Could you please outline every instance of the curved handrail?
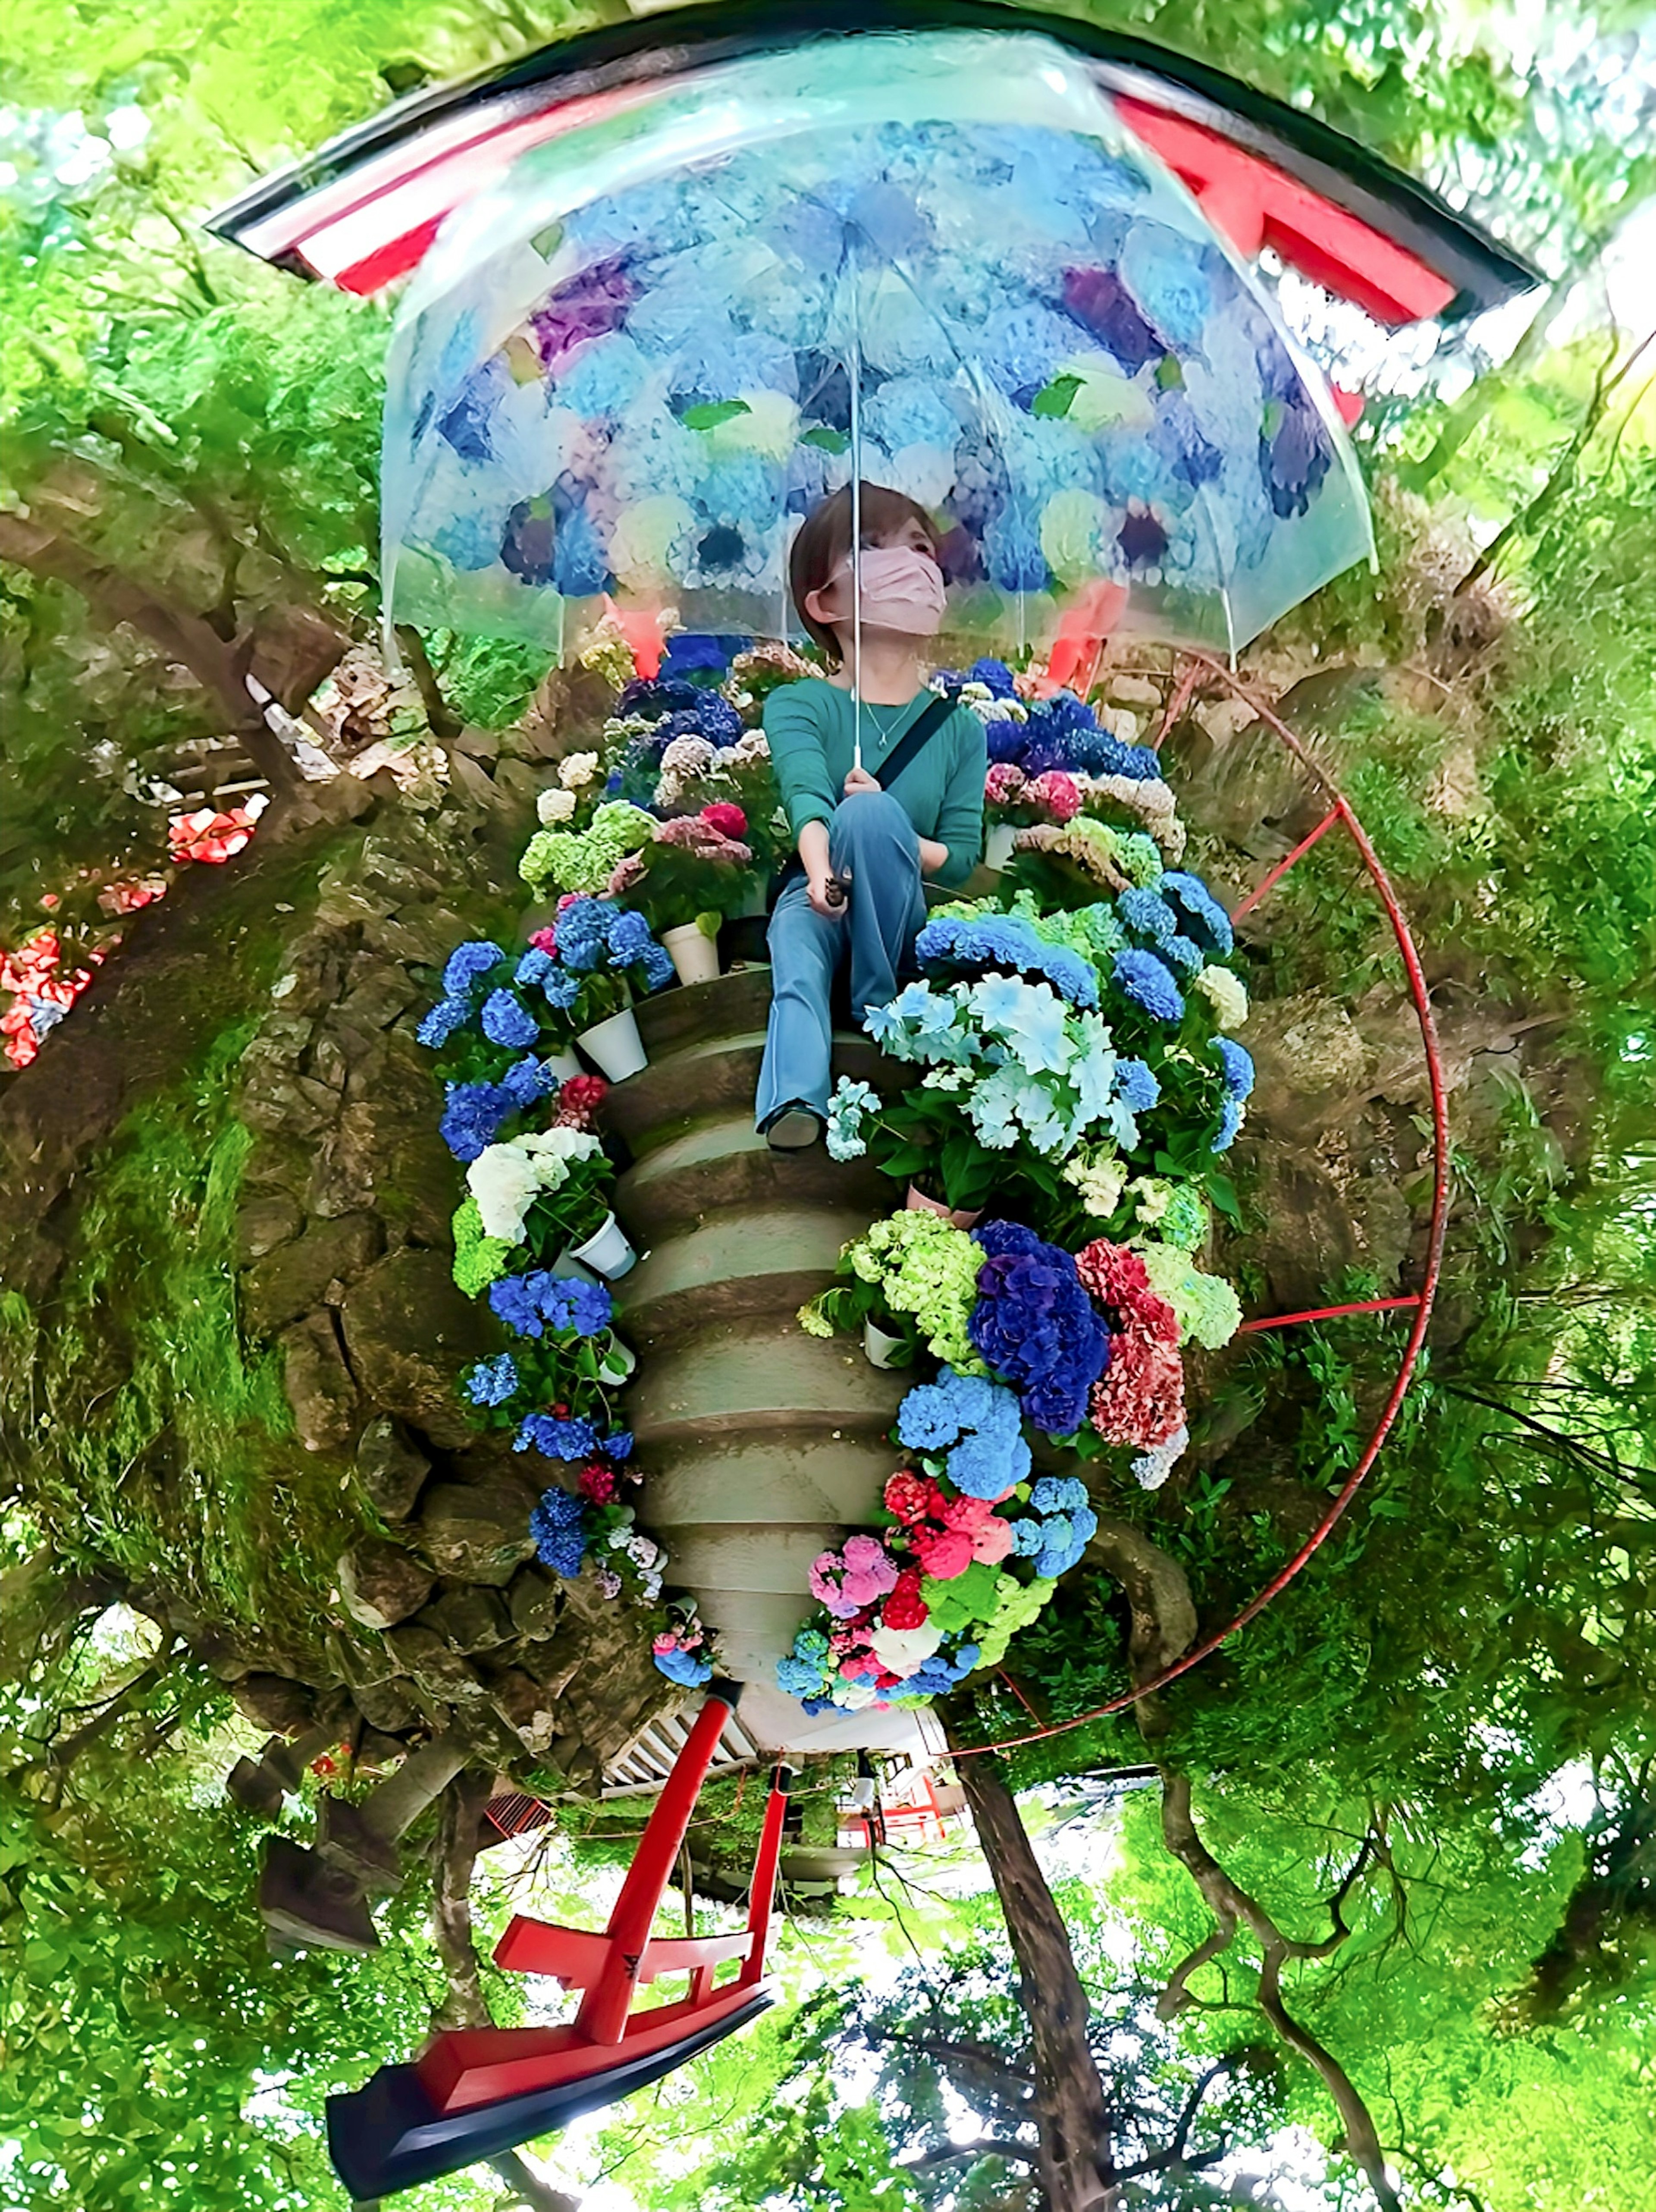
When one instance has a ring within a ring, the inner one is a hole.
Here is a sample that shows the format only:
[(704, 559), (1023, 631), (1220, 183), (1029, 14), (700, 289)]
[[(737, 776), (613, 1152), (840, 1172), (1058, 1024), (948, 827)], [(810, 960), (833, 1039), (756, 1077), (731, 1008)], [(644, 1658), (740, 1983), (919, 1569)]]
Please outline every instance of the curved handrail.
[[(1415, 1316), (1399, 1370), (1365, 1449), (1336, 1498), (1298, 1552), (1234, 1619), (1172, 1663), (1111, 1700), (1073, 1718), (987, 1743), (952, 1748), (954, 1759), (1025, 1747), (1117, 1713), (1159, 1692), (1202, 1662), (1254, 1619), (1295, 1578), (1337, 1526), (1374, 1463), (1414, 1377), (1441, 1274), (1448, 1198), (1448, 1139), (1447, 1103), (1441, 1054), (1423, 970), (1408, 923), (1382, 864), (1350, 804), (1287, 724), (1217, 659), (1195, 653), (1168, 714), (1170, 723), (1203, 672), (1218, 678), (1285, 744), (1331, 805), (1330, 817), (1237, 909), (1245, 912), (1335, 818), (1353, 840), (1385, 906), (1405, 968), (1420, 1028), (1430, 1086), (1435, 1182), (1421, 1291), (1411, 1298)], [(1282, 1317), (1286, 1321), (1314, 1317), (1307, 1315)]]

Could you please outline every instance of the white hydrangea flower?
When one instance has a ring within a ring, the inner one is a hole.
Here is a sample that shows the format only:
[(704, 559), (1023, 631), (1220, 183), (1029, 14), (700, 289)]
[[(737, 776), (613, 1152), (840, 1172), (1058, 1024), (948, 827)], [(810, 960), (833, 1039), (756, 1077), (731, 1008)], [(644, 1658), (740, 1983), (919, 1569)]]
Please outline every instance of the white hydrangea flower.
[(573, 1160), (591, 1157), (601, 1149), (598, 1139), (590, 1133), (569, 1128), (556, 1128), (488, 1146), (467, 1169), (467, 1183), (476, 1202), (484, 1234), (515, 1244), (522, 1241), (525, 1213), (538, 1192), (557, 1189), (567, 1178)]
[(537, 818), (543, 826), (551, 827), (570, 820), (576, 811), (577, 801), (573, 790), (552, 786), (540, 793), (537, 802)]
[(580, 789), (591, 781), (599, 766), (599, 756), (595, 750), (570, 755), (561, 763), (559, 771), (560, 781), (566, 789), (572, 792)]
[(1197, 987), (1213, 1006), (1218, 1025), (1222, 1031), (1234, 1030), (1247, 1022), (1250, 1006), (1245, 985), (1230, 969), (1211, 963), (1202, 969), (1195, 979)]

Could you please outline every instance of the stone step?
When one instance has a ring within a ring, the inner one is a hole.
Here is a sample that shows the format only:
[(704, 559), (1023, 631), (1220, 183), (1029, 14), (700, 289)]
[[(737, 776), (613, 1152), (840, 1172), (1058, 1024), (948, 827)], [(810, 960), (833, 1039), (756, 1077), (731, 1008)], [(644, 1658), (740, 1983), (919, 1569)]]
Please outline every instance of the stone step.
[(680, 1443), (655, 1453), (648, 1470), (648, 1510), (652, 1528), (709, 1528), (749, 1522), (759, 1514), (779, 1525), (823, 1522), (853, 1524), (868, 1517), (888, 1476), (900, 1462), (900, 1449), (883, 1437), (823, 1437), (819, 1428), (810, 1428), (795, 1435), (704, 1443)]
[(642, 1360), (628, 1395), (628, 1415), (643, 1453), (671, 1444), (756, 1441), (819, 1431), (823, 1441), (870, 1440), (888, 1431), (908, 1381), (899, 1372), (874, 1369), (846, 1339), (821, 1340), (806, 1335), (790, 1318), (767, 1327), (744, 1323), (715, 1325)]
[(858, 1211), (833, 1212), (801, 1206), (794, 1209), (716, 1214), (703, 1224), (657, 1243), (623, 1279), (620, 1310), (622, 1324), (640, 1349), (656, 1356), (664, 1346), (691, 1331), (717, 1323), (792, 1322), (800, 1305), (832, 1279), (842, 1248), (865, 1226), (866, 1216)]
[(771, 997), (769, 969), (750, 968), (707, 982), (665, 989), (640, 1001), (634, 1009), (640, 1033), (652, 1062), (680, 1050), (696, 1047), (731, 1036), (765, 1031)]
[[(751, 1124), (765, 1039), (761, 1028), (680, 1048), (611, 1089), (604, 1106), (606, 1122), (622, 1136), (636, 1162), (709, 1121), (747, 1118)], [(872, 1083), (888, 1070), (870, 1039), (835, 1031), (832, 1072)]]
[(821, 1142), (796, 1151), (773, 1151), (754, 1127), (749, 1110), (736, 1117), (705, 1122), (653, 1150), (620, 1178), (615, 1208), (635, 1244), (641, 1250), (716, 1216), (727, 1218), (742, 1212), (827, 1209), (858, 1214), (858, 1233), (870, 1216), (894, 1208), (901, 1195), (865, 1161), (834, 1162)]

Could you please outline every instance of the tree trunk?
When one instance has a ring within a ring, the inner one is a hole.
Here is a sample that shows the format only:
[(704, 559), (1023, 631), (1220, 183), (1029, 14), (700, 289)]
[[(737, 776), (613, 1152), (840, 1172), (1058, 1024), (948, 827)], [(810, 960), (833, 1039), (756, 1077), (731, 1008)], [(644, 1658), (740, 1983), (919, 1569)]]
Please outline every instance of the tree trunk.
[(1020, 2001), (1029, 2023), (1035, 2076), (1035, 2110), (1041, 2134), (1036, 2169), (1048, 2212), (1100, 2212), (1114, 2203), (1108, 2116), (1103, 2084), (1088, 2039), (1089, 2003), (1075, 1966), (1068, 1932), (1034, 1852), (1013, 1797), (992, 1755), (961, 1759), (958, 1771), (995, 1887), (1020, 1974)]

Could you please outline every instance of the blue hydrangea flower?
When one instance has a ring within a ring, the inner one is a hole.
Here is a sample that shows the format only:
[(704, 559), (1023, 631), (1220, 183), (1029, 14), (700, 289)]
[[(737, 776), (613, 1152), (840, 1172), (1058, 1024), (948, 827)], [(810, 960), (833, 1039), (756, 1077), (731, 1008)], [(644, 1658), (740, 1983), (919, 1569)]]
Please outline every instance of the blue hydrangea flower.
[(1087, 1507), (1089, 1499), (1084, 1484), (1077, 1477), (1041, 1477), (1032, 1487), (1029, 1500), (1030, 1508), (1039, 1515), (1065, 1514)]
[(1254, 1087), (1255, 1072), (1253, 1061), (1246, 1048), (1228, 1036), (1219, 1036), (1212, 1040), (1210, 1048), (1211, 1054), (1220, 1061), (1223, 1073), (1226, 1099), (1240, 1103), (1249, 1097)]
[(451, 996), (441, 1000), (423, 1018), (416, 1032), (419, 1042), (434, 1048), (440, 1048), (456, 1031), (470, 1019), (472, 1010), (466, 999)]
[(544, 1413), (529, 1415), (519, 1426), (513, 1449), (521, 1452), (533, 1448), (549, 1459), (567, 1462), (584, 1461), (594, 1455), (599, 1448), (596, 1430), (591, 1420), (581, 1417), (563, 1419)]
[(554, 969), (544, 980), (543, 989), (548, 1002), (555, 1011), (567, 1012), (573, 1009), (579, 995), (581, 986), (579, 975), (561, 966)]
[(591, 1337), (609, 1326), (613, 1312), (613, 1297), (606, 1285), (590, 1283), (579, 1278), (549, 1276), (541, 1300), (542, 1310), (550, 1326), (560, 1330), (572, 1330), (581, 1337)]
[(1209, 1148), (1214, 1154), (1222, 1154), (1230, 1148), (1241, 1126), (1243, 1111), (1240, 1103), (1227, 1098), (1222, 1106), (1218, 1130)]
[(530, 1530), (536, 1541), (537, 1553), (542, 1561), (563, 1577), (572, 1578), (579, 1574), (586, 1550), (585, 1508), (583, 1499), (555, 1486), (545, 1492), (530, 1517)]
[(498, 988), (484, 1002), (481, 1018), (484, 1034), (491, 1042), (509, 1048), (521, 1049), (533, 1043), (539, 1036), (538, 1024), (509, 989)]
[(519, 1387), (519, 1377), (511, 1354), (504, 1352), (491, 1360), (475, 1364), (463, 1377), (466, 1395), (475, 1406), (495, 1407), (511, 1397)]
[(531, 946), (521, 957), (514, 972), (514, 981), (519, 987), (526, 987), (542, 981), (553, 964), (552, 955), (540, 946)]
[(634, 1439), (633, 1432), (622, 1430), (612, 1431), (604, 1437), (599, 1448), (604, 1455), (618, 1462), (623, 1462), (631, 1456), (634, 1448)]
[(488, 1303), (498, 1317), (518, 1335), (533, 1338), (542, 1337), (544, 1323), (540, 1301), (540, 1286), (547, 1279), (543, 1270), (528, 1273), (500, 1277), (488, 1286)]
[(1187, 978), (1194, 978), (1206, 963), (1206, 955), (1187, 937), (1179, 933), (1161, 949), (1162, 956), (1175, 970)]
[(664, 1652), (654, 1652), (652, 1656), (655, 1667), (670, 1679), (687, 1687), (694, 1687), (712, 1680), (713, 1669), (711, 1664), (696, 1653), (676, 1648)]
[(1164, 873), (1159, 887), (1165, 896), (1176, 901), (1188, 917), (1192, 936), (1222, 954), (1228, 954), (1234, 947), (1234, 933), (1229, 916), (1200, 878), (1185, 871)]
[(1115, 954), (1112, 970), (1115, 985), (1129, 1000), (1158, 1020), (1174, 1024), (1182, 1019), (1186, 1006), (1171, 972), (1162, 961), (1149, 951), (1128, 947)]
[(653, 940), (646, 919), (641, 914), (631, 910), (617, 913), (610, 923), (609, 930), (609, 958), (611, 967), (622, 968), (641, 961)]
[(482, 977), (507, 957), (501, 948), (488, 940), (471, 940), (454, 949), (445, 967), (443, 979), (445, 993), (451, 997), (464, 997)]
[(1148, 939), (1158, 948), (1166, 948), (1178, 933), (1178, 919), (1170, 905), (1154, 890), (1133, 886), (1118, 895), (1115, 909), (1120, 921), (1134, 935)]
[(1114, 1071), (1113, 1086), (1115, 1095), (1135, 1114), (1147, 1112), (1156, 1105), (1160, 1097), (1160, 1085), (1153, 1072), (1143, 1060), (1134, 1057), (1117, 1060)]
[(529, 1055), (513, 1063), (502, 1078), (500, 1087), (520, 1111), (556, 1089), (557, 1079), (547, 1065)]
[(1029, 743), (1028, 725), (1011, 720), (998, 720), (986, 724), (986, 742), (990, 763), (1022, 763)]
[(1098, 1006), (1097, 980), (1091, 963), (1065, 946), (1048, 944), (1021, 917), (993, 915), (969, 920), (941, 920), (925, 925), (916, 939), (914, 951), (922, 965), (1042, 975), (1063, 997), (1079, 1008), (1090, 1011)]
[(474, 1160), (494, 1141), (502, 1124), (517, 1108), (517, 1103), (504, 1084), (450, 1084), (446, 1088), (446, 1103), (439, 1130), (453, 1157), (467, 1164)]
[(1012, 698), (1016, 696), (1016, 686), (1013, 673), (1004, 662), (993, 658), (985, 657), (974, 661), (967, 673), (968, 680), (985, 685), (996, 697)]
[(988, 1501), (997, 1501), (1028, 1475), (1031, 1465), (1029, 1446), (1020, 1434), (1005, 1439), (991, 1435), (968, 1435), (949, 1450), (945, 1465), (949, 1478), (961, 1494)]
[(1043, 1523), (1039, 1518), (1022, 1517), (1011, 1522), (1014, 1556), (1033, 1558), (1040, 1553), (1045, 1539)]
[[(561, 909), (557, 921), (558, 957), (563, 966), (579, 972), (593, 972), (603, 964), (609, 950), (610, 923), (616, 911), (611, 902), (588, 897), (574, 899)], [(550, 998), (550, 976), (543, 986)]]

